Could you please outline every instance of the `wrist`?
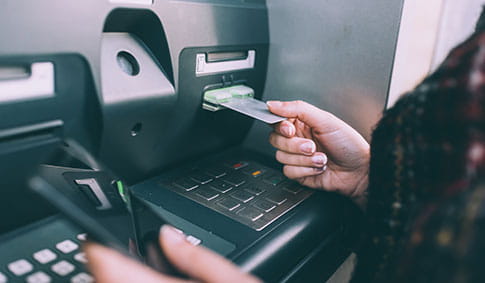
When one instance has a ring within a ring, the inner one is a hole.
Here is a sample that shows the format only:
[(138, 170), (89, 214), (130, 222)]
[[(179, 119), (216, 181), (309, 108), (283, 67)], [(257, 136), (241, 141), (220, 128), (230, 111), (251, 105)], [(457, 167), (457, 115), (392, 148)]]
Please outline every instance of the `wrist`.
[(357, 184), (356, 188), (352, 197), (362, 197), (367, 195), (367, 191), (369, 183), (368, 172), (369, 171), (366, 171), (361, 178)]
[(369, 162), (367, 162), (367, 164), (362, 170), (361, 176), (357, 183), (355, 188), (350, 198), (364, 210), (367, 203), (367, 199), (369, 182)]
[(358, 184), (354, 192), (351, 197), (352, 201), (358, 205), (358, 206), (364, 210), (366, 210), (365, 209), (367, 205), (368, 185), (369, 184), (368, 179), (368, 174), (366, 174), (361, 179)]

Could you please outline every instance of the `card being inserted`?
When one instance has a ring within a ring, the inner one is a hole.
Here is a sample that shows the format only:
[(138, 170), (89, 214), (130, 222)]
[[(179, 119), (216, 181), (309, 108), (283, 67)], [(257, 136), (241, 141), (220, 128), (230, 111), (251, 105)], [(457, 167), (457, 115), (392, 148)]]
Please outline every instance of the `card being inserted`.
[(287, 119), (285, 118), (271, 113), (268, 109), (265, 103), (254, 98), (254, 92), (252, 88), (242, 85), (233, 86), (219, 89), (206, 91), (204, 94), (203, 108), (210, 111), (216, 111), (228, 108), (243, 114), (259, 120), (269, 124), (274, 124)]

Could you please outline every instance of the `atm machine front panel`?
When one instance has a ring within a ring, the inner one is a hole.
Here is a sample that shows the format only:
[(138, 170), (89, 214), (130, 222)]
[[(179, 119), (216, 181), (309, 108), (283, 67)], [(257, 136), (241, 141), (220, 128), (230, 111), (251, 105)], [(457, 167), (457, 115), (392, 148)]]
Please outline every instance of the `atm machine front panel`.
[[(162, 0), (88, 0), (67, 2), (60, 0), (33, 1), (18, 0), (0, 3), (0, 67), (11, 63), (23, 65), (28, 57), (31, 63), (48, 61), (62, 68), (64, 62), (56, 57), (69, 54), (77, 59), (69, 65), (75, 67), (62, 73), (54, 85), (56, 89), (71, 83), (74, 89), (63, 89), (63, 93), (70, 94), (79, 100), (59, 102), (58, 108), (67, 103), (63, 137), (77, 140), (130, 185), (138, 197), (151, 203), (172, 223), (191, 235), (202, 240), (202, 244), (229, 258), (246, 270), (254, 273), (267, 281), (295, 280), (315, 276), (328, 277), (348, 252), (342, 236), (347, 231), (343, 224), (344, 218), (353, 210), (348, 200), (332, 194), (312, 192), (296, 185), (282, 176), (281, 169), (272, 158), (241, 148), (241, 144), (253, 124), (253, 120), (230, 110), (210, 111), (202, 108), (205, 91), (236, 86), (251, 87), (257, 100), (261, 98), (265, 87), (270, 44), (267, 7), (264, 0), (194, 0), (190, 1)], [(223, 176), (212, 169), (223, 167)], [(80, 87), (75, 91), (76, 84), (83, 84), (85, 88)], [(20, 206), (28, 211), (29, 203)], [(11, 194), (12, 199), (18, 199), (19, 195)], [(80, 117), (73, 115), (82, 109)], [(76, 69), (83, 75), (75, 76)]]

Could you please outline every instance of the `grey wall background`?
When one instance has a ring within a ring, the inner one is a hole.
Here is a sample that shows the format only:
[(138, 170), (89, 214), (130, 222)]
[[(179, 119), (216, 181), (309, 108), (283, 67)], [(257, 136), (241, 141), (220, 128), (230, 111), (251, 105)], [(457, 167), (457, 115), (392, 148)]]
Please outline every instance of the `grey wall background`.
[(431, 72), (439, 66), (448, 54), (450, 50), (467, 38), (474, 31), (475, 25), (484, 4), (485, 0), (406, 0), (404, 5), (394, 66), (388, 102), (390, 108), (400, 96), (413, 89)]
[[(398, 32), (403, 0), (375, 0), (362, 2), (358, 0), (314, 0), (310, 1), (288, 0), (267, 0), (270, 31), (270, 51), (267, 81), (263, 99), (293, 100), (298, 99), (305, 100), (337, 115), (361, 132), (368, 139), (372, 129), (385, 107)], [(271, 148), (266, 139), (262, 141), (261, 137), (267, 137), (271, 128), (257, 121), (253, 127), (245, 142), (247, 146), (263, 152), (270, 152)]]
[(441, 19), (440, 29), (438, 35), (432, 67), (430, 68), (434, 69), (438, 67), (448, 54), (452, 48), (466, 39), (473, 32), (483, 6), (485, 2), (484, 0), (444, 0), (444, 7)]

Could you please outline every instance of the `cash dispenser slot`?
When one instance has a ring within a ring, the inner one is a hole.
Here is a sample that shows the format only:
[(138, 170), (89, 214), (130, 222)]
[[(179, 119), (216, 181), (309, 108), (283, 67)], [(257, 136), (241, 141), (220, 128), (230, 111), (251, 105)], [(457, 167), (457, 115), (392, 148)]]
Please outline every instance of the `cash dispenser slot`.
[(2, 116), (0, 128), (0, 172), (3, 172), (0, 185), (3, 189), (3, 197), (0, 201), (0, 214), (5, 215), (15, 215), (15, 217), (7, 217), (0, 221), (0, 234), (54, 214), (53, 209), (43, 203), (27, 189), (26, 180), (37, 170), (38, 163), (55, 160), (60, 163), (67, 161), (60, 150), (61, 146), (67, 146), (66, 139), (72, 139), (91, 151), (95, 149), (97, 143), (95, 138), (99, 135), (99, 112), (93, 78), (86, 58), (76, 53), (51, 53), (47, 54), (23, 55), (4, 57), (0, 56), (0, 112)]
[(37, 62), (32, 64), (29, 68), (25, 68), (18, 66), (0, 67), (0, 93), (2, 94), (0, 97), (0, 103), (29, 99), (50, 97), (54, 95), (54, 65), (50, 62)]

